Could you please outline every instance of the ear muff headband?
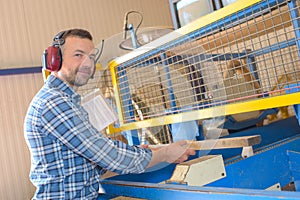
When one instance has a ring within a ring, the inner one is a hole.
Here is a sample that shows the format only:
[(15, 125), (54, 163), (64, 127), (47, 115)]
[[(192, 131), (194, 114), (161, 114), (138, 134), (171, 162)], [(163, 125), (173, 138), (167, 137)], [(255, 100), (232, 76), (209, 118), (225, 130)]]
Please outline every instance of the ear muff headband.
[(63, 37), (66, 32), (67, 31), (62, 31), (55, 36), (53, 40), (52, 46), (50, 46), (44, 50), (44, 52), (42, 56), (42, 61), (43, 67), (45, 70), (52, 71), (59, 71), (61, 67), (62, 63), (62, 55), (61, 51), (60, 46), (64, 44), (65, 41)]

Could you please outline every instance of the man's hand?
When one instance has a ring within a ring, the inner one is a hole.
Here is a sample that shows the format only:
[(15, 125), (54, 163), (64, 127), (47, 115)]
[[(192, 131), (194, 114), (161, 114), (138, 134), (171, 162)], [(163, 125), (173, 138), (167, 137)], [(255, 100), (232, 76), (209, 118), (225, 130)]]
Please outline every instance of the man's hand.
[(195, 150), (189, 149), (186, 141), (182, 140), (171, 144), (162, 148), (165, 148), (166, 153), (166, 160), (164, 161), (171, 163), (180, 163), (186, 161), (189, 157), (191, 155), (195, 155)]
[(148, 166), (149, 167), (150, 167), (157, 164), (161, 162), (176, 163), (180, 163), (186, 161), (190, 155), (195, 155), (195, 150), (189, 149), (186, 141), (182, 140), (183, 141), (178, 141), (171, 144), (156, 148), (151, 148), (152, 152), (152, 158)]

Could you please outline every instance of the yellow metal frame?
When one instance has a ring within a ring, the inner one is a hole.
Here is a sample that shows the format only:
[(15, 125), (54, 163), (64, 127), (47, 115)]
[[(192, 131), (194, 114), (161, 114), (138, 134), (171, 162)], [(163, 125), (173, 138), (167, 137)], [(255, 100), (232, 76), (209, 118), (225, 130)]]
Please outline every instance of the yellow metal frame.
[(46, 81), (48, 77), (51, 73), (51, 72), (44, 69), (42, 69), (43, 80)]
[(248, 102), (228, 104), (228, 105), (221, 106), (188, 112), (179, 114), (175, 114), (156, 118), (130, 123), (123, 124), (118, 128), (111, 128), (110, 131), (113, 132), (118, 132), (127, 130), (131, 130), (162, 125), (189, 121), (196, 120), (201, 120), (221, 116), (237, 114), (241, 113), (254, 111), (267, 109), (271, 108), (291, 105), (300, 103), (300, 93), (294, 93), (290, 94), (262, 99), (252, 100)]
[(129, 123), (124, 122), (123, 110), (121, 104), (119, 90), (116, 78), (116, 68), (121, 64), (148, 52), (173, 40), (178, 36), (187, 34), (199, 29), (216, 21), (237, 12), (261, 1), (262, 0), (240, 0), (219, 10), (202, 17), (195, 21), (167, 35), (162, 37), (148, 45), (146, 45), (142, 48), (137, 49), (121, 57), (117, 58), (109, 63), (112, 77), (112, 83), (114, 88), (120, 122), (120, 128), (110, 127), (110, 132), (118, 132), (127, 130), (131, 130), (162, 125), (174, 123), (186, 122), (187, 121), (205, 119), (220, 116), (230, 115), (278, 107), (291, 105), (300, 103), (300, 93), (287, 94), (279, 96), (273, 96), (265, 98), (258, 98), (253, 100), (240, 103), (232, 103), (221, 106), (219, 106), (188, 112), (149, 119), (141, 121)]

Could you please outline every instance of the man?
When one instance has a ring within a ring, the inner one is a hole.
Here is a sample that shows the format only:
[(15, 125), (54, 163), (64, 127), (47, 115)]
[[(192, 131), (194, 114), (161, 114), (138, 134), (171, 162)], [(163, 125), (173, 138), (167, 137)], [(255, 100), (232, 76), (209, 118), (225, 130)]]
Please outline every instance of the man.
[(93, 75), (95, 68), (95, 49), (92, 41), (92, 37), (89, 32), (81, 29), (73, 29), (62, 32), (56, 42), (59, 46), (62, 56), (62, 63), (60, 67), (52, 72), (43, 86), (33, 99), (28, 109), (24, 124), (25, 128), (25, 137), (31, 153), (31, 167), (30, 178), (32, 182), (36, 187), (36, 192), (33, 199), (96, 199), (98, 195), (100, 176), (107, 170), (121, 174), (132, 173), (141, 173), (147, 168), (152, 166), (160, 162), (182, 162), (188, 159), (188, 155), (195, 155), (194, 151), (185, 148), (185, 142), (181, 141), (155, 150), (134, 146), (130, 146), (118, 141), (114, 141), (106, 137), (97, 131), (90, 122), (86, 111), (80, 104), (80, 95), (76, 92), (79, 87), (85, 85)]

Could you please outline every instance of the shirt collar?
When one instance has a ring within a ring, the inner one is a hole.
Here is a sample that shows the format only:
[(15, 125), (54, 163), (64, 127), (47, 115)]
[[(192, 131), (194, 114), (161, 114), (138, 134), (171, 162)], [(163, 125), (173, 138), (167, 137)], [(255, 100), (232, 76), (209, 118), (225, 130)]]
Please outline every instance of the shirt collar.
[(48, 87), (52, 88), (56, 88), (64, 93), (68, 96), (69, 96), (73, 99), (78, 103), (80, 103), (81, 99), (80, 95), (73, 90), (70, 86), (63, 81), (57, 77), (53, 75), (50, 75), (47, 79), (45, 83)]

